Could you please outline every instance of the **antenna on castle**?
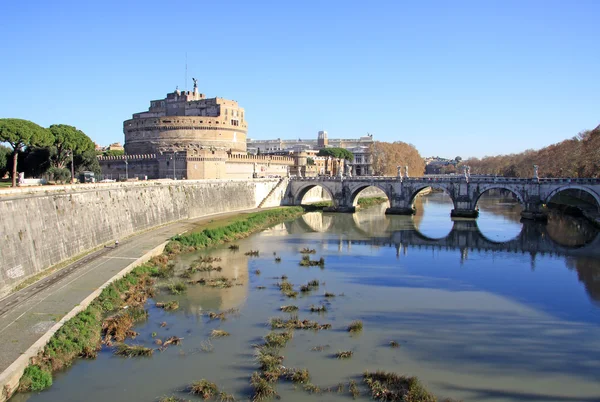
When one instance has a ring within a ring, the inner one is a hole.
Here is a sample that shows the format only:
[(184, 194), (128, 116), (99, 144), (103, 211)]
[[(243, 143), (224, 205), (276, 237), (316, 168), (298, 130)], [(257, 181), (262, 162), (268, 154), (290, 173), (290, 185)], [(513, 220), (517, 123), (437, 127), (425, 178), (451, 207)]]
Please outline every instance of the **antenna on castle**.
[(185, 86), (184, 86), (186, 93), (187, 91), (187, 79), (188, 67), (187, 56), (187, 52), (185, 52)]

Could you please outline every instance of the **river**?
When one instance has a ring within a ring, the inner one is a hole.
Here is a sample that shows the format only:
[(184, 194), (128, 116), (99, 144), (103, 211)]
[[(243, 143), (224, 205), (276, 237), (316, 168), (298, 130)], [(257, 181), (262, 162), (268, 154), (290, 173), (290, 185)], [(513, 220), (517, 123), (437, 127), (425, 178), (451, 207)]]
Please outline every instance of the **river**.
[[(480, 217), (475, 221), (449, 219), (451, 204), (443, 194), (431, 194), (417, 199), (417, 216), (384, 216), (385, 204), (350, 214), (307, 213), (297, 220), (280, 224), (237, 242), (240, 251), (232, 251), (225, 246), (179, 257), (176, 270), (183, 270), (201, 255), (220, 257), (223, 272), (198, 274), (235, 278), (240, 285), (225, 289), (211, 289), (198, 285), (189, 286), (185, 295), (171, 296), (165, 288), (148, 305), (149, 319), (135, 328), (140, 335), (127, 343), (154, 347), (153, 331), (160, 340), (176, 334), (184, 341), (148, 358), (120, 358), (104, 347), (96, 360), (78, 360), (70, 369), (56, 375), (53, 387), (41, 393), (15, 395), (15, 401), (152, 401), (168, 394), (199, 401), (184, 391), (190, 383), (206, 377), (240, 400), (248, 400), (251, 393), (249, 378), (257, 368), (253, 348), (269, 331), (268, 318), (289, 316), (279, 311), (280, 305), (297, 304), (299, 317), (332, 324), (332, 329), (315, 332), (296, 330), (292, 340), (282, 352), (285, 366), (309, 369), (313, 383), (325, 388), (360, 377), (365, 370), (385, 370), (418, 377), (439, 399), (448, 398), (466, 401), (600, 401), (600, 235), (583, 221), (553, 215), (547, 225), (519, 221), (519, 207), (509, 200), (490, 197), (480, 200)], [(321, 400), (328, 401), (352, 400), (347, 392), (310, 395), (286, 382), (277, 384), (277, 391), (285, 401)], [(274, 284), (285, 274), (296, 289), (314, 278), (320, 281), (319, 288), (289, 300)], [(325, 267), (299, 267), (303, 247), (316, 250), (311, 259), (325, 258)], [(155, 301), (179, 300), (180, 310), (168, 312), (154, 306)], [(224, 321), (208, 319), (207, 312), (240, 309)], [(345, 329), (354, 320), (362, 320), (365, 328), (354, 336)], [(228, 337), (209, 339), (212, 329), (222, 329), (232, 334)], [(334, 352), (350, 350), (354, 356), (345, 360), (335, 359)], [(325, 305), (327, 313), (310, 313), (310, 305)], [(248, 250), (259, 250), (258, 258), (244, 255)], [(324, 298), (324, 292), (334, 293), (336, 297)], [(368, 400), (365, 388), (359, 399)], [(391, 340), (399, 343), (397, 348), (390, 347)], [(323, 351), (311, 350), (323, 345)]]

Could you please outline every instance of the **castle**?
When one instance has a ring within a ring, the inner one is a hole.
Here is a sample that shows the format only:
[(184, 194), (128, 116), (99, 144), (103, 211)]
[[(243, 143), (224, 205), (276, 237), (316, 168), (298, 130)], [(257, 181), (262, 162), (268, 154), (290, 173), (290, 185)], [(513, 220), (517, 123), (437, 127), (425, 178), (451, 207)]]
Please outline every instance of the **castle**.
[(247, 122), (242, 108), (234, 101), (221, 98), (207, 98), (199, 92), (195, 81), (193, 91), (177, 91), (167, 94), (166, 98), (151, 101), (148, 111), (133, 114), (132, 118), (122, 123), (125, 139), (124, 147), (126, 155), (120, 156), (98, 156), (104, 177), (119, 178), (159, 179), (165, 178), (184, 179), (210, 179), (243, 178), (274, 176), (285, 176), (294, 162), (293, 157), (270, 155), (248, 155), (246, 147)]
[[(247, 139), (248, 126), (244, 109), (235, 101), (217, 97), (209, 98), (199, 92), (195, 79), (193, 91), (181, 91), (177, 89), (165, 98), (151, 101), (148, 111), (133, 114), (131, 119), (123, 122), (125, 156), (98, 156), (104, 178), (120, 179), (130, 178), (147, 179), (239, 179), (275, 176), (298, 175), (307, 176), (347, 174), (372, 175), (370, 148), (373, 140), (371, 135), (355, 139), (328, 140), (327, 131), (320, 131), (316, 140), (257, 140)], [(354, 160), (347, 163), (330, 158), (317, 156), (318, 150), (329, 147), (339, 147), (348, 149), (354, 154)]]

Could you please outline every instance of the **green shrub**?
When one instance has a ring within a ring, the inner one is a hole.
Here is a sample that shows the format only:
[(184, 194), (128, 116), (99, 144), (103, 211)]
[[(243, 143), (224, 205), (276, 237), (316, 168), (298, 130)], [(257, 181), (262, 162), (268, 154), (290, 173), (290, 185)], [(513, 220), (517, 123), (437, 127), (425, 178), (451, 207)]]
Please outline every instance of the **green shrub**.
[(52, 376), (51, 372), (44, 370), (38, 365), (29, 365), (25, 370), (20, 382), (19, 390), (23, 392), (38, 392), (44, 390), (52, 385)]

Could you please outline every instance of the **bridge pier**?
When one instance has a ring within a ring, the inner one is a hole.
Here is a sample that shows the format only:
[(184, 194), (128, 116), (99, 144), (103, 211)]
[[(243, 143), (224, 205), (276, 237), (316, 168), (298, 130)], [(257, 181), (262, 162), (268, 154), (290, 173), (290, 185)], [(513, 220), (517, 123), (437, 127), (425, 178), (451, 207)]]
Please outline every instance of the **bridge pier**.
[(535, 202), (529, 202), (525, 203), (525, 207), (521, 214), (521, 218), (536, 221), (547, 221), (548, 217), (547, 216), (547, 212), (540, 199)]
[(413, 215), (416, 213), (416, 209), (413, 207), (390, 207), (386, 209), (385, 214), (390, 215)]
[(453, 218), (473, 218), (471, 219), (477, 218), (479, 214), (479, 210), (475, 209), (460, 209), (456, 208), (451, 210), (451, 212), (450, 216)]

